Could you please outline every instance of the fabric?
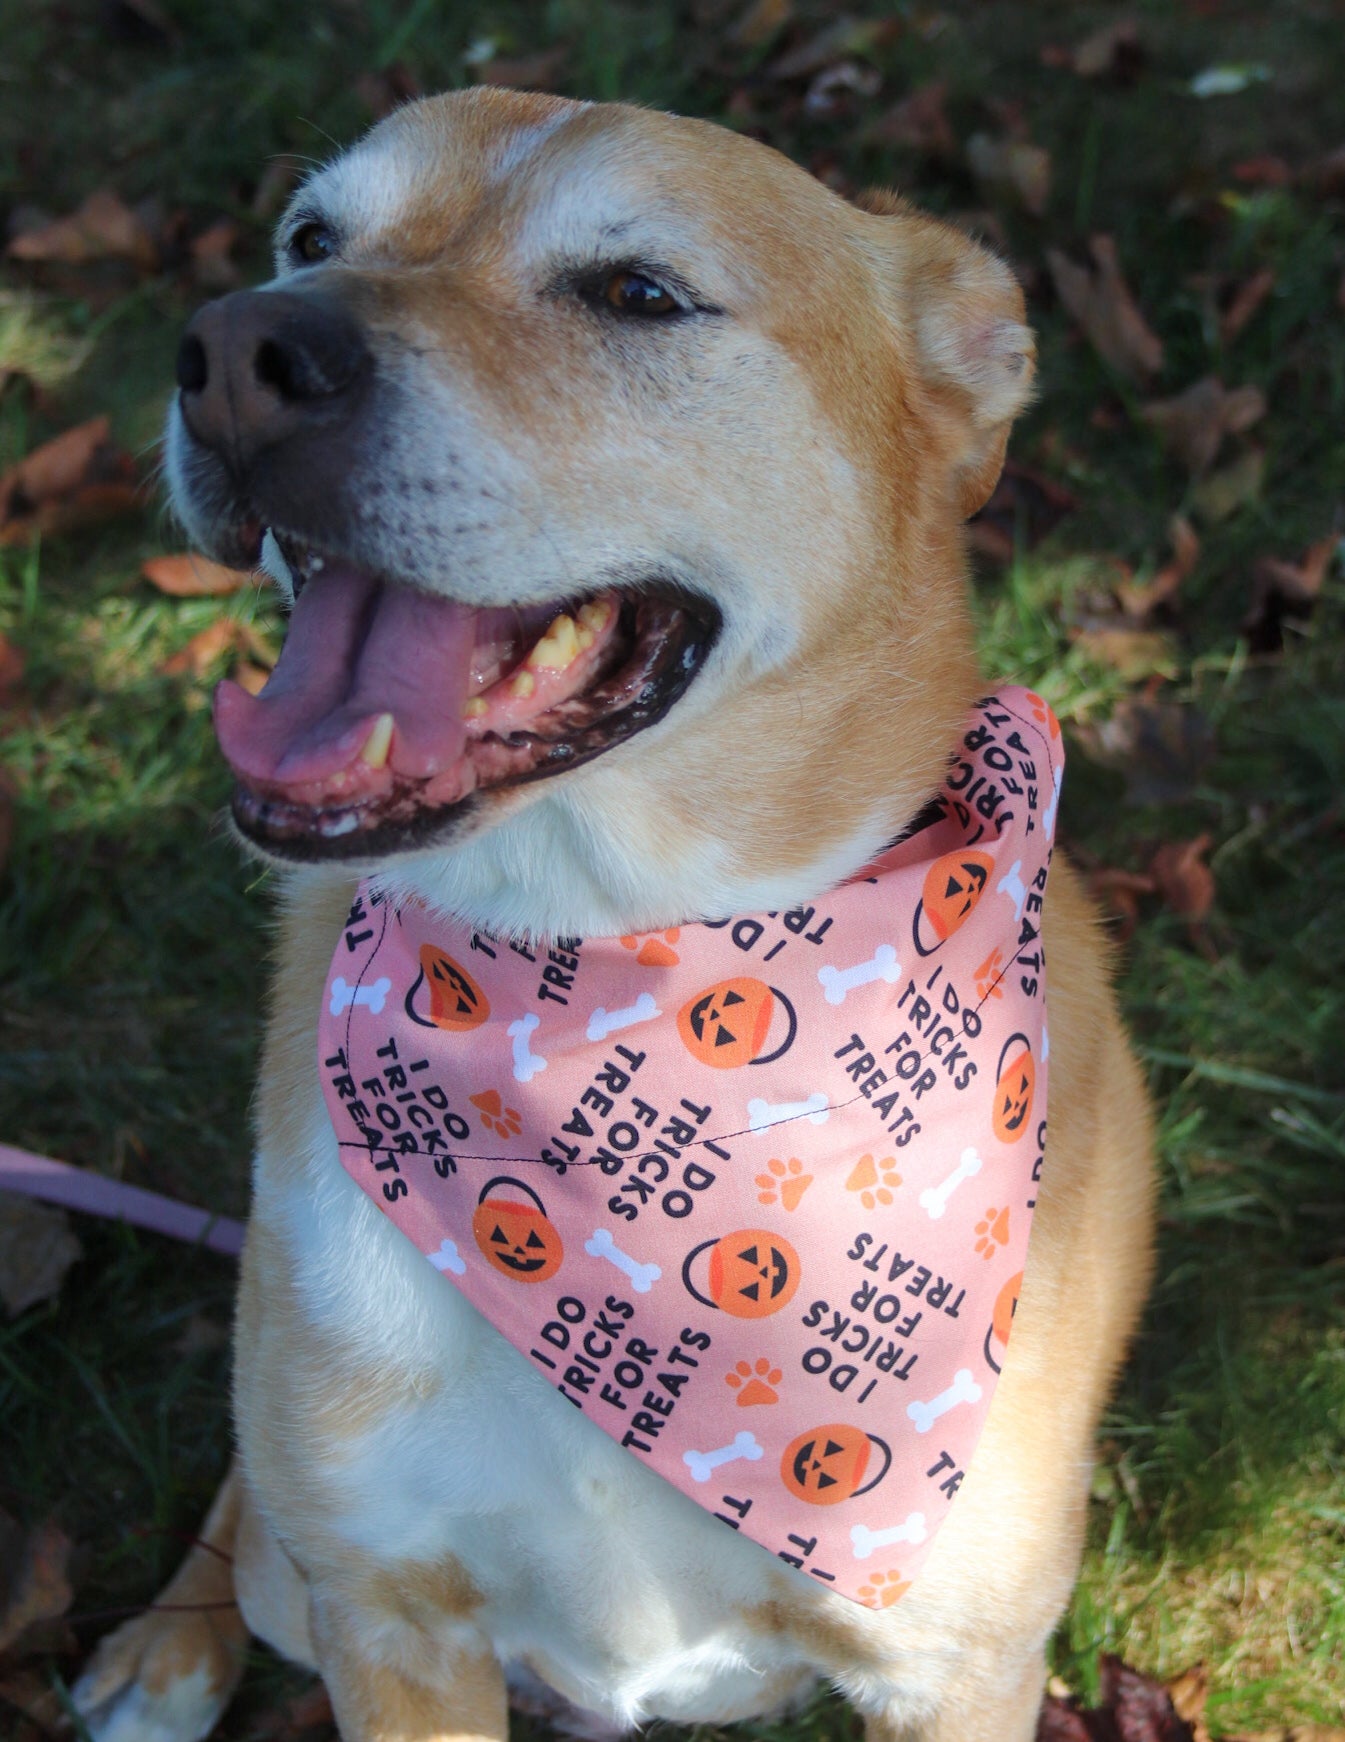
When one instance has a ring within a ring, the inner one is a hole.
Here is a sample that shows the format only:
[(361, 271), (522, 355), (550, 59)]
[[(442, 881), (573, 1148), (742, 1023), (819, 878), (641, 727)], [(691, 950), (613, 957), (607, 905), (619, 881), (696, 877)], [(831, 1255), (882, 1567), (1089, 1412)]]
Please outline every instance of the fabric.
[(1048, 1048), (1040, 925), (1063, 762), (1058, 723), (1038, 696), (1011, 689), (976, 706), (938, 796), (917, 827), (856, 878), (805, 906), (637, 936), (512, 945), (412, 903), (396, 910), (363, 884), (336, 948), (324, 995), (319, 1054), (324, 1091), (346, 1170), (418, 1248), (578, 1410), (716, 1517), (820, 1581), (873, 1608), (898, 1600), (920, 1568), (969, 1466), (994, 1391), (1021, 1281), (1045, 1137)]

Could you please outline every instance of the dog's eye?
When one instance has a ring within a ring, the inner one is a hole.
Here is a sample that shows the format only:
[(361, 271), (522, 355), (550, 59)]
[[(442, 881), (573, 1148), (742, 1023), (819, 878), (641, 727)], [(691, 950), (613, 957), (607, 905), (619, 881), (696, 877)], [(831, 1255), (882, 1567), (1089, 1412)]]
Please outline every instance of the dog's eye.
[(659, 317), (680, 312), (680, 305), (667, 289), (652, 279), (631, 271), (620, 271), (611, 275), (602, 286), (602, 298), (613, 308), (624, 314)]
[(317, 264), (330, 258), (336, 251), (336, 242), (333, 232), (325, 225), (315, 221), (300, 225), (289, 241), (289, 251), (296, 259), (304, 264)]

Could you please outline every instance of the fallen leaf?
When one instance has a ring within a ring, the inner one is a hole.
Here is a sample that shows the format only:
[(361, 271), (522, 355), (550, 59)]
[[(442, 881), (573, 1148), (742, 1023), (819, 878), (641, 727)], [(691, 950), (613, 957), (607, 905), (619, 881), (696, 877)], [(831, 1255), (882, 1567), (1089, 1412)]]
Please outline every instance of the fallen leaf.
[(1081, 629), (1072, 638), (1074, 644), (1094, 660), (1115, 670), (1125, 682), (1138, 683), (1155, 676), (1175, 677), (1178, 666), (1177, 652), (1170, 637), (1158, 631), (1124, 628)]
[(1191, 94), (1200, 99), (1239, 94), (1257, 83), (1267, 82), (1272, 78), (1271, 69), (1263, 63), (1224, 63), (1209, 67), (1191, 78), (1187, 87)]
[(0, 477), (0, 522), (16, 513), (28, 512), (44, 501), (69, 493), (83, 480), (96, 454), (110, 439), (110, 424), (107, 416), (99, 416), (68, 430), (38, 448)]
[(158, 266), (158, 249), (144, 222), (109, 189), (100, 189), (88, 197), (75, 213), (18, 235), (8, 245), (7, 252), (12, 259), (33, 263), (50, 263), (79, 266), (106, 259), (126, 259), (144, 273), (152, 273)]
[(67, 1573), (74, 1544), (51, 1520), (26, 1529), (5, 1512), (0, 1511), (0, 1654), (11, 1650), (29, 1625), (63, 1616), (74, 1597)]
[(477, 81), (482, 84), (524, 90), (555, 91), (565, 78), (569, 50), (566, 45), (560, 44), (533, 54), (518, 56), (495, 56), (477, 65), (474, 70)]
[(874, 144), (907, 147), (931, 158), (951, 161), (957, 154), (957, 141), (944, 108), (948, 88), (946, 80), (936, 80), (919, 87), (880, 116), (868, 130), (868, 139)]
[(1222, 522), (1259, 496), (1265, 468), (1265, 453), (1261, 448), (1251, 447), (1228, 466), (1209, 474), (1194, 487), (1191, 498), (1193, 505), (1205, 520), (1214, 523)]
[(1186, 802), (1204, 775), (1217, 749), (1209, 720), (1196, 708), (1159, 697), (1139, 695), (1122, 699), (1105, 720), (1075, 724), (1075, 738), (1091, 760), (1116, 770), (1125, 780), (1127, 801), (1137, 805), (1159, 805)]
[(1242, 628), (1254, 653), (1273, 653), (1283, 649), (1286, 622), (1302, 627), (1310, 617), (1333, 558), (1340, 549), (1341, 541), (1334, 532), (1313, 544), (1297, 564), (1273, 557), (1261, 557), (1254, 569), (1252, 603)]
[(1263, 267), (1256, 272), (1236, 289), (1220, 319), (1220, 338), (1225, 347), (1232, 344), (1264, 304), (1276, 284), (1277, 276), (1273, 268)]
[(242, 272), (229, 256), (243, 235), (239, 224), (231, 218), (221, 218), (195, 237), (189, 247), (193, 280), (201, 289), (216, 295), (238, 287), (242, 281)]
[(813, 77), (804, 98), (804, 112), (815, 117), (833, 117), (844, 113), (851, 105), (852, 99), (866, 100), (876, 96), (881, 86), (881, 76), (876, 69), (853, 60), (844, 60), (824, 68)]
[(753, 0), (728, 32), (730, 41), (743, 48), (755, 48), (763, 46), (770, 41), (791, 21), (793, 14), (792, 0)]
[(1211, 1742), (1204, 1721), (1209, 1689), (1209, 1672), (1205, 1663), (1198, 1663), (1167, 1683), (1166, 1691), (1178, 1716), (1192, 1727), (1194, 1742)]
[(31, 1306), (56, 1295), (68, 1270), (84, 1253), (64, 1211), (9, 1193), (0, 1193), (0, 1298), (12, 1319)]
[(1116, 588), (1117, 597), (1126, 615), (1136, 621), (1144, 620), (1160, 607), (1172, 602), (1184, 582), (1193, 571), (1198, 561), (1201, 547), (1199, 538), (1184, 516), (1176, 515), (1169, 524), (1169, 535), (1173, 556), (1147, 582), (1123, 581)]
[(1135, 931), (1139, 916), (1139, 896), (1155, 894), (1157, 886), (1152, 875), (1132, 872), (1120, 868), (1101, 866), (1088, 871), (1086, 878), (1087, 886), (1094, 901), (1104, 914), (1118, 921), (1117, 932), (1118, 941), (1127, 942)]
[(21, 544), (36, 536), (62, 532), (139, 507), (141, 496), (131, 460), (110, 442), (107, 417), (98, 417), (67, 431), (37, 449), (0, 477), (0, 545)]
[(241, 660), (234, 667), (231, 673), (231, 678), (250, 694), (255, 695), (259, 693), (267, 682), (270, 674), (268, 670), (250, 661)]
[(1083, 1709), (1076, 1700), (1051, 1695), (1044, 1704), (1037, 1731), (1037, 1742), (1197, 1742), (1190, 1725), (1178, 1714), (1164, 1686), (1123, 1664), (1119, 1659), (1103, 1656), (1100, 1667), (1102, 1702), (1097, 1708)]
[(1102, 26), (1073, 48), (1066, 48), (1050, 45), (1043, 49), (1041, 57), (1044, 64), (1068, 69), (1085, 78), (1096, 79), (1105, 77), (1121, 82), (1132, 82), (1148, 60), (1134, 19), (1124, 18)]
[(0, 631), (0, 707), (6, 707), (12, 700), (15, 692), (22, 682), (25, 670), (24, 655)]
[(1213, 838), (1206, 832), (1188, 841), (1163, 843), (1154, 854), (1149, 869), (1159, 893), (1170, 910), (1186, 922), (1194, 942), (1202, 943), (1201, 927), (1212, 909), (1215, 893), (1215, 878), (1204, 860)]
[(222, 596), (237, 592), (252, 584), (255, 577), (251, 572), (232, 569), (194, 553), (185, 553), (149, 559), (142, 564), (142, 575), (163, 593), (177, 597)]
[(266, 639), (250, 625), (223, 616), (194, 635), (182, 649), (163, 663), (159, 670), (166, 676), (189, 675), (198, 679), (204, 677), (219, 660), (230, 653), (251, 655), (258, 663), (268, 667), (274, 665), (276, 656)]
[(968, 524), (969, 541), (973, 550), (995, 562), (1011, 562), (1020, 539), (1025, 549), (1032, 549), (1068, 514), (1077, 508), (1077, 497), (1055, 479), (1018, 461), (1008, 460), (988, 502)]
[(813, 37), (784, 53), (767, 69), (769, 78), (781, 82), (808, 79), (838, 60), (863, 56), (900, 34), (903, 25), (899, 19), (860, 19), (847, 15), (843, 15)]
[(1281, 157), (1270, 154), (1262, 154), (1241, 160), (1233, 165), (1230, 172), (1233, 179), (1243, 186), (1259, 188), (1281, 189), (1290, 186), (1294, 179), (1294, 173), (1290, 165)]
[(1033, 216), (1043, 217), (1049, 200), (1052, 172), (1051, 155), (1042, 147), (1023, 140), (993, 137), (980, 131), (969, 138), (966, 147), (967, 161), (973, 175), (987, 194), (1009, 194)]
[(1162, 343), (1149, 328), (1122, 275), (1113, 237), (1098, 234), (1089, 241), (1095, 269), (1079, 266), (1056, 248), (1046, 250), (1048, 267), (1062, 304), (1083, 330), (1097, 352), (1115, 371), (1132, 379), (1145, 380), (1161, 371), (1164, 355)]
[(1213, 465), (1226, 436), (1241, 433), (1254, 426), (1266, 412), (1265, 395), (1253, 385), (1229, 391), (1216, 376), (1206, 376), (1174, 398), (1152, 401), (1141, 407), (1141, 416), (1160, 433), (1162, 440), (1193, 476), (1201, 476)]

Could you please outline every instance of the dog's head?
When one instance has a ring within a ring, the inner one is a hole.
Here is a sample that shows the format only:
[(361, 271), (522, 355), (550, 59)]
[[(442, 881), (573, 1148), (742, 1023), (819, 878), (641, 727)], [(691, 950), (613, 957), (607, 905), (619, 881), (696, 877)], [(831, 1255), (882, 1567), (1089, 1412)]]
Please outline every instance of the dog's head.
[(257, 698), (228, 683), (217, 694), (216, 728), (238, 780), (233, 815), (247, 838), (280, 860), (350, 860), (490, 924), (570, 931), (625, 929), (791, 902), (836, 881), (897, 831), (935, 786), (975, 685), (963, 595), (961, 523), (994, 487), (1010, 425), (1030, 390), (1032, 346), (1011, 274), (963, 236), (888, 199), (852, 207), (773, 151), (707, 124), (637, 110), (482, 90), (410, 104), (304, 185), (280, 225), (273, 282), (205, 307), (183, 339), (168, 470), (178, 512), (201, 547), (235, 563), (263, 557), (294, 606), (277, 671)]

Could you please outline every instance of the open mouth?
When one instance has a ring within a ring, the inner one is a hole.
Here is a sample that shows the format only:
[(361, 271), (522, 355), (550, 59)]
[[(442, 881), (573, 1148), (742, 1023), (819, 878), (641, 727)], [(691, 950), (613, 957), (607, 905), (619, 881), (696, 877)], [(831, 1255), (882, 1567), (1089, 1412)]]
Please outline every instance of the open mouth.
[(684, 692), (715, 642), (721, 618), (711, 603), (653, 580), (633, 592), (607, 590), (518, 607), (475, 607), (410, 587), (277, 535), (295, 582), (296, 600), (281, 658), (265, 687), (255, 696), (228, 680), (215, 693), (215, 726), (221, 747), (238, 780), (233, 817), (247, 837), (288, 859), (356, 858), (426, 845), (455, 821), (473, 795), (574, 769), (660, 719)]

